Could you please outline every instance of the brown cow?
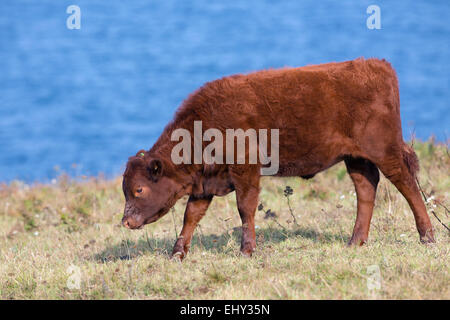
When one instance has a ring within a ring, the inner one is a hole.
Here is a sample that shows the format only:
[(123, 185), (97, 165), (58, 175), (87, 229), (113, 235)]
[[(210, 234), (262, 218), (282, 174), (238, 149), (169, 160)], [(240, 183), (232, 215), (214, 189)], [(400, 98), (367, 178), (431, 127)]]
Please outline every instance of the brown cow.
[(357, 197), (357, 215), (352, 237), (348, 244), (362, 245), (367, 241), (379, 176), (379, 170), (391, 181), (407, 200), (413, 212), (421, 242), (434, 242), (432, 226), (415, 181), (415, 176), (418, 169), (418, 160), (414, 152), (402, 139), (398, 82), (395, 72), (389, 63), (384, 60), (361, 58), (351, 61), (301, 67), (259, 71), (248, 74), (229, 76), (207, 83), (185, 100), (150, 151), (140, 151), (136, 156), (130, 157), (124, 174), (123, 187), (126, 203), (122, 222), (125, 227), (135, 229), (157, 220), (167, 213), (179, 198), (190, 195), (185, 211), (183, 228), (173, 250), (173, 254), (183, 259), (188, 251), (194, 230), (208, 208), (213, 196), (223, 196), (235, 190), (239, 213), (242, 220), (242, 231), (241, 253), (250, 256), (255, 249), (255, 229), (254, 218), (258, 200), (261, 164), (174, 164), (171, 157), (172, 149), (179, 141), (172, 141), (171, 136), (175, 129), (183, 128), (193, 132), (194, 121), (202, 121), (203, 130), (216, 128), (224, 132), (226, 128), (243, 129), (279, 129), (279, 169), (276, 176), (297, 176), (309, 178), (343, 160), (355, 186)]

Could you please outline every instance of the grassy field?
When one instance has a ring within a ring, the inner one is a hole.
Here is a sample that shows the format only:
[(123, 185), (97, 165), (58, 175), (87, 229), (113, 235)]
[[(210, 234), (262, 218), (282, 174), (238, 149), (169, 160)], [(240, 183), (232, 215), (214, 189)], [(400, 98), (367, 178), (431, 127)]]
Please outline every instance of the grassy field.
[[(433, 245), (420, 245), (412, 213), (404, 199), (383, 176), (380, 182), (369, 241), (365, 247), (348, 248), (346, 244), (351, 234), (356, 214), (356, 199), (353, 186), (342, 163), (310, 180), (263, 178), (260, 198), (263, 208), (256, 213), (257, 235), (257, 250), (251, 259), (240, 256), (240, 223), (234, 193), (222, 198), (215, 198), (207, 214), (196, 231), (190, 253), (182, 263), (170, 259), (169, 254), (181, 227), (186, 199), (180, 200), (172, 211), (159, 221), (134, 232), (120, 226), (124, 203), (120, 179), (85, 178), (75, 181), (62, 176), (53, 184), (44, 185), (15, 182), (0, 187), (0, 299), (374, 299), (450, 299), (450, 279), (449, 272), (450, 240), (449, 233), (430, 212), (437, 242)], [(443, 223), (450, 224), (449, 216), (437, 201), (449, 207), (450, 185), (450, 158), (446, 147), (430, 143), (415, 143), (421, 164), (420, 179), (423, 189), (435, 198), (428, 203), (429, 210), (434, 210)], [(284, 191), (288, 185), (294, 193), (286, 198)]]

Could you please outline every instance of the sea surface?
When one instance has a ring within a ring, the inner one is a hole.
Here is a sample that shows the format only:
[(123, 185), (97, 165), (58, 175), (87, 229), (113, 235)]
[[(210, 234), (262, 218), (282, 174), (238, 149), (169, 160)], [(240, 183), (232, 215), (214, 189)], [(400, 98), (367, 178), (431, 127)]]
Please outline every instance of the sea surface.
[[(450, 1), (374, 1), (315, 1), (305, 0), (279, 1), (257, 0), (226, 1), (204, 0), (187, 1), (173, 0), (96, 1), (92, 0), (0, 0), (0, 183), (18, 179), (28, 182), (49, 182), (63, 172), (75, 177), (103, 174), (109, 177), (121, 174), (127, 158), (142, 148), (150, 148), (187, 95), (205, 82), (227, 75), (267, 68), (304, 65), (347, 60), (363, 56), (385, 58), (392, 63), (399, 76), (404, 138), (409, 139), (412, 133), (424, 141), (434, 134), (439, 141), (446, 141), (449, 130)], [(367, 29), (367, 6), (377, 4), (381, 10), (381, 29)], [(70, 4), (81, 8), (81, 28), (71, 30), (65, 25), (69, 14), (65, 11)]]

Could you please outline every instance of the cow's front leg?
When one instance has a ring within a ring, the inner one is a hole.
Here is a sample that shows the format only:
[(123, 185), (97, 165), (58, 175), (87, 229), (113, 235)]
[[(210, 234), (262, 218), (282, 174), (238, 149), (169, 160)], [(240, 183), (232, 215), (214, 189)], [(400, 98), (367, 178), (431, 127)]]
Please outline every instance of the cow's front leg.
[(258, 173), (248, 177), (241, 176), (239, 181), (235, 181), (235, 186), (237, 205), (242, 222), (241, 253), (246, 256), (251, 256), (256, 247), (255, 224), (255, 213), (258, 202), (259, 188), (259, 175)]
[(205, 214), (208, 207), (212, 200), (212, 196), (203, 197), (199, 198), (191, 195), (189, 199), (185, 210), (183, 226), (181, 233), (176, 242), (172, 253), (172, 257), (179, 257), (182, 261), (189, 250), (194, 230), (201, 219)]

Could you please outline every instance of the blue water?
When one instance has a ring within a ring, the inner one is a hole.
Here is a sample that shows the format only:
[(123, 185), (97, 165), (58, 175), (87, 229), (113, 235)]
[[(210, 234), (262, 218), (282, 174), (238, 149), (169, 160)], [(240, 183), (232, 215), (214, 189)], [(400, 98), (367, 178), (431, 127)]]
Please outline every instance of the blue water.
[[(64, 171), (74, 176), (105, 174), (109, 176), (120, 174), (128, 157), (141, 148), (150, 148), (178, 106), (189, 93), (207, 81), (226, 75), (272, 67), (295, 66), (353, 59), (360, 56), (385, 58), (392, 62), (399, 75), (404, 136), (408, 139), (413, 131), (418, 138), (425, 139), (434, 134), (440, 140), (445, 140), (449, 127), (450, 1), (360, 1), (273, 1), (265, 0), (220, 1), (142, 0), (133, 1), (55, 0), (0, 0), (0, 181), (19, 179), (29, 182), (48, 181)], [(381, 7), (381, 30), (369, 30), (366, 26), (366, 9), (372, 3)], [(81, 30), (66, 29), (66, 7), (76, 3), (81, 9)]]

